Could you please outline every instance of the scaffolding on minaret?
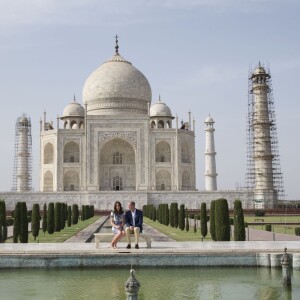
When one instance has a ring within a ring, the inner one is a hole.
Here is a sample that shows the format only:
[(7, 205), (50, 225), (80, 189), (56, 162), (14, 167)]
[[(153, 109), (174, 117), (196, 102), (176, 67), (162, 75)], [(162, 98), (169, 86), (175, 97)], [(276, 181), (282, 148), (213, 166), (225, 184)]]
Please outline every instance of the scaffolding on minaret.
[(14, 160), (13, 185), (11, 190), (15, 192), (24, 192), (33, 190), (32, 185), (32, 148), (31, 125), (31, 121), (29, 117), (24, 113), (22, 116), (18, 118), (15, 127), (15, 137)]
[[(245, 186), (247, 190), (254, 190), (256, 185), (257, 176), (265, 171), (259, 169), (255, 163), (254, 156), (258, 154), (262, 143), (271, 143), (271, 153), (272, 157), (271, 170), (273, 181), (273, 188), (277, 194), (277, 200), (285, 200), (285, 192), (284, 188), (283, 175), (281, 171), (278, 140), (277, 135), (276, 117), (275, 108), (270, 70), (265, 68), (266, 72), (267, 98), (268, 120), (266, 125), (270, 132), (269, 136), (263, 134), (257, 138), (257, 134), (254, 134), (254, 126), (259, 123), (262, 124), (262, 128), (264, 128), (263, 120), (261, 120), (254, 108), (253, 74), (253, 71), (250, 71), (248, 85), (248, 108), (246, 132), (247, 144), (247, 170), (245, 178)], [(266, 153), (259, 153), (263, 156)], [(263, 176), (258, 180), (262, 180)], [(268, 178), (264, 179), (268, 181)], [(261, 67), (259, 63), (259, 67)]]

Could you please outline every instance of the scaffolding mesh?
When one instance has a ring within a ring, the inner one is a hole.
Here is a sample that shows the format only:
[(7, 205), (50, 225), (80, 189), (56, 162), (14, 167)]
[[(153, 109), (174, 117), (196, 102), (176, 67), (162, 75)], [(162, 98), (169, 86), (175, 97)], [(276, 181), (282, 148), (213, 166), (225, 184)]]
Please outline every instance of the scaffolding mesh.
[(264, 142), (268, 139), (271, 143), (272, 165), (273, 188), (277, 193), (278, 200), (285, 200), (285, 194), (283, 176), (281, 170), (278, 139), (277, 134), (276, 117), (271, 75), (270, 70), (266, 67), (267, 79), (266, 77), (267, 91), (267, 98), (268, 116), (269, 118), (267, 128), (269, 126), (270, 136), (262, 137), (257, 138), (254, 134), (254, 127), (255, 123), (259, 122), (254, 110), (254, 98), (252, 76), (253, 72), (250, 70), (248, 85), (248, 108), (246, 129), (247, 151), (247, 170), (245, 178), (245, 185), (246, 189), (251, 190), (255, 189), (256, 177), (261, 170), (258, 170), (255, 164), (254, 157), (254, 152), (257, 156), (257, 144)]
[(32, 184), (32, 146), (31, 125), (31, 121), (29, 117), (25, 114), (17, 119), (15, 127), (15, 137), (14, 160), (13, 185), (11, 190), (16, 192), (33, 191)]

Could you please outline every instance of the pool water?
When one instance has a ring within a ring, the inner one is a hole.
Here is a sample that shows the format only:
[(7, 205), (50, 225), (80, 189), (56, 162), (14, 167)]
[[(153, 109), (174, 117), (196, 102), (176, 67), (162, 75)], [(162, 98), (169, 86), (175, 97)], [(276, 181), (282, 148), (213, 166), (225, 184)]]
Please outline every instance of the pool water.
[[(241, 300), (254, 299), (265, 300), (288, 299), (300, 299), (300, 270), (293, 270), (292, 279), (292, 289), (287, 289), (283, 287), (281, 269), (257, 268), (137, 268), (134, 273), (141, 285), (138, 296), (138, 300), (159, 300), (210, 299), (215, 300), (220, 299)], [(126, 299), (124, 285), (130, 274), (129, 269), (93, 269), (37, 269), (0, 270), (0, 299), (53, 299), (57, 300), (62, 299), (109, 299), (120, 300)]]

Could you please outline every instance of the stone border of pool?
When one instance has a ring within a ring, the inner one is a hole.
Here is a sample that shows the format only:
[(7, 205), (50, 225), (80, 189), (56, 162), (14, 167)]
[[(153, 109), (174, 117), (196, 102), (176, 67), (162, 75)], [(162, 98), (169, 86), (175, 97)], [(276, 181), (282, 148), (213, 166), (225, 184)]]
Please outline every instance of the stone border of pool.
[(70, 268), (93, 267), (103, 268), (110, 267), (128, 267), (132, 265), (136, 267), (216, 267), (220, 266), (251, 267), (281, 267), (280, 263), (285, 246), (292, 260), (292, 267), (296, 269), (300, 269), (300, 241), (284, 241), (256, 242), (251, 242), (153, 242), (151, 249), (147, 249), (145, 244), (141, 243), (139, 250), (134, 249), (128, 250), (124, 248), (126, 244), (121, 243), (119, 249), (114, 250), (110, 249), (108, 243), (102, 243), (100, 249), (95, 249), (95, 245), (91, 243), (34, 244), (0, 244), (0, 268)]

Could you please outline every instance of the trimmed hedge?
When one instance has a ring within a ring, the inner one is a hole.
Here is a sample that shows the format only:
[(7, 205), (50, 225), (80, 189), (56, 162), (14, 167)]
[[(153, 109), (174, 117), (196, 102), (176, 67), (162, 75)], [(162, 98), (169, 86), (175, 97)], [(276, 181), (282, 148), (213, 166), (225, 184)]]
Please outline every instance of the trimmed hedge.
[(272, 225), (270, 224), (265, 224), (265, 231), (267, 231), (271, 232), (272, 230)]
[(211, 201), (210, 208), (210, 231), (211, 237), (213, 241), (216, 241), (216, 237), (215, 222), (215, 204), (216, 200), (212, 200), (214, 201)]
[(179, 219), (178, 224), (180, 230), (181, 228), (182, 232), (185, 228), (185, 205), (183, 204), (180, 205), (179, 214)]
[(40, 211), (39, 204), (34, 204), (33, 206), (32, 213), (32, 217), (31, 226), (32, 234), (34, 238), (35, 241), (37, 236), (38, 238), (39, 233), (40, 225)]
[(295, 234), (296, 236), (300, 236), (300, 227), (295, 227)]
[(206, 203), (204, 202), (202, 203), (201, 204), (200, 218), (201, 230), (201, 234), (203, 238), (205, 238), (207, 234), (208, 229), (207, 228), (207, 220)]
[(216, 200), (215, 205), (215, 227), (216, 241), (230, 241), (230, 225), (229, 214), (228, 203), (226, 199), (221, 198), (221, 199)]
[(237, 241), (245, 241), (246, 237), (245, 232), (245, 225), (243, 213), (242, 204), (240, 200), (235, 200), (234, 203), (234, 240)]

